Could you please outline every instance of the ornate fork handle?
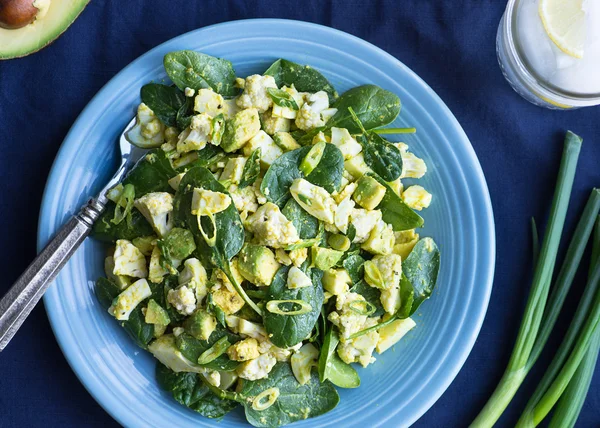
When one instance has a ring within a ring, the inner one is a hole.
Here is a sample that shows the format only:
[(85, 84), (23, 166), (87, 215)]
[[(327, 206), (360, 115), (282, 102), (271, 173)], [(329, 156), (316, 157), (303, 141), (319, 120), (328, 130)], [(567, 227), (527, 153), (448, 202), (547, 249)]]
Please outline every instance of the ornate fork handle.
[(104, 210), (105, 204), (97, 199), (91, 199), (81, 210), (77, 215), (72, 216), (66, 224), (60, 228), (56, 234), (17, 280), (0, 301), (0, 352), (4, 349), (41, 298), (48, 287), (65, 264), (91, 231), (93, 225)]

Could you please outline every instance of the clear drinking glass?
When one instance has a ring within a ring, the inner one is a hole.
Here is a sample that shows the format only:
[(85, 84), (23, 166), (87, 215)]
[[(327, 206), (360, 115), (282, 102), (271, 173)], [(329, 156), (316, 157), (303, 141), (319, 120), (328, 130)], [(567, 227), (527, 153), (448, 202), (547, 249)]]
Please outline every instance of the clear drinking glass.
[(516, 92), (533, 104), (552, 109), (568, 109), (596, 105), (600, 105), (600, 0), (584, 0), (587, 24), (585, 51), (583, 59), (576, 59), (564, 53), (556, 46), (545, 32), (538, 10), (539, 0), (509, 0), (497, 32), (496, 48), (498, 60), (504, 76)]

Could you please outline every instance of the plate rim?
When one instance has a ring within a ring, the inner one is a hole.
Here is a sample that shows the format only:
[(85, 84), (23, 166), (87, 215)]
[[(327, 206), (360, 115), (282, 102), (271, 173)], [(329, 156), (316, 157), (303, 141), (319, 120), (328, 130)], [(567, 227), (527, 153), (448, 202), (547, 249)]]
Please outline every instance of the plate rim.
[[(422, 78), (397, 58), (375, 45), (349, 33), (323, 25), (299, 20), (272, 18), (257, 18), (226, 21), (198, 28), (178, 35), (159, 44), (133, 60), (107, 81), (89, 101), (74, 121), (62, 142), (54, 159), (44, 188), (38, 220), (37, 243), (37, 252), (41, 251), (50, 237), (56, 232), (48, 230), (48, 225), (44, 224), (44, 219), (52, 208), (53, 196), (51, 190), (56, 184), (59, 174), (59, 169), (77, 148), (74, 136), (85, 123), (84, 118), (91, 113), (93, 104), (102, 97), (105, 89), (113, 82), (148, 56), (181, 38), (222, 27), (241, 25), (284, 24), (304, 27), (332, 34), (345, 39), (352, 43), (357, 43), (390, 61), (412, 76), (414, 80), (435, 102), (441, 109), (448, 120), (447, 125), (452, 127), (461, 137), (465, 152), (474, 168), (471, 172), (475, 173), (477, 179), (476, 184), (484, 203), (481, 209), (486, 228), (488, 245), (477, 253), (487, 255), (487, 268), (480, 274), (486, 278), (485, 284), (479, 284), (483, 293), (483, 300), (477, 314), (471, 313), (470, 317), (475, 321), (471, 333), (460, 341), (463, 346), (455, 352), (454, 362), (449, 368), (448, 374), (428, 400), (421, 402), (406, 423), (410, 426), (423, 416), (439, 399), (455, 379), (473, 349), (486, 315), (492, 291), (496, 260), (496, 239), (494, 215), (488, 186), (480, 162), (470, 141), (463, 128), (446, 104)], [(66, 337), (62, 336), (59, 326), (59, 314), (53, 311), (51, 299), (48, 294), (43, 297), (45, 310), (53, 333), (64, 357), (80, 382), (96, 402), (114, 419), (119, 423), (126, 426), (130, 419), (110, 406), (99, 386), (85, 377), (83, 364), (70, 354)]]

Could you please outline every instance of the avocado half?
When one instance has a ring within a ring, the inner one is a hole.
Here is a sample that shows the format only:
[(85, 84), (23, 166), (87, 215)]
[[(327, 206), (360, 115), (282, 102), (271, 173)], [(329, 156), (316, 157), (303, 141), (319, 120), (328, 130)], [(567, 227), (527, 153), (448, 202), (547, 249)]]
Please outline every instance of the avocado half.
[(75, 20), (91, 0), (50, 0), (48, 7), (44, 14), (38, 15), (34, 21), (24, 27), (13, 29), (0, 28), (0, 60), (22, 57), (38, 51), (48, 45), (61, 35)]

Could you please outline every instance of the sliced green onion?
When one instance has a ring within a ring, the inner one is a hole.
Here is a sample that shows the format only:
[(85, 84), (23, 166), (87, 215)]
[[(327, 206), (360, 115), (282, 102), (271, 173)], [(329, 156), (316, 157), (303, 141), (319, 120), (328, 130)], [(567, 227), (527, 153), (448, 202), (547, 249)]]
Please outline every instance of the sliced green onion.
[(216, 244), (216, 235), (217, 231), (216, 226), (216, 221), (214, 215), (211, 213), (205, 215), (208, 217), (212, 224), (213, 228), (213, 237), (208, 237), (203, 228), (201, 220), (202, 215), (198, 214), (197, 217), (197, 221), (198, 227), (205, 241), (210, 247), (214, 247)]
[(135, 196), (135, 187), (131, 184), (126, 184), (123, 188), (118, 197), (116, 201), (116, 205), (114, 211), (114, 218), (110, 221), (114, 224), (120, 224), (126, 218), (128, 226), (131, 226), (131, 212), (133, 208)]
[(309, 151), (301, 162), (299, 168), (302, 173), (306, 176), (310, 174), (319, 164), (323, 156), (327, 142), (321, 141), (312, 146)]
[(224, 117), (222, 113), (220, 113), (212, 119), (212, 123), (211, 142), (214, 145), (219, 145), (221, 141), (224, 131), (225, 126), (225, 121)]
[(537, 266), (537, 261), (539, 257), (539, 238), (537, 226), (534, 217), (531, 218), (532, 240), (532, 254), (533, 266)]
[(347, 251), (350, 247), (351, 243), (349, 238), (343, 235), (339, 234), (333, 234), (329, 236), (327, 241), (332, 248), (338, 251)]
[[(273, 405), (279, 397), (280, 393), (279, 389), (276, 386), (271, 388), (267, 389), (256, 396), (252, 402), (252, 408), (257, 411), (262, 411), (267, 409)], [(265, 401), (264, 399), (268, 399)]]
[(511, 401), (531, 367), (528, 362), (537, 337), (545, 308), (567, 210), (582, 142), (581, 138), (569, 131), (565, 138), (564, 148), (546, 233), (537, 263), (529, 297), (515, 346), (505, 372), (496, 389), (484, 407), (470, 426), (474, 427), (490, 427), (494, 425)]
[(401, 319), (396, 315), (398, 314), (395, 314), (388, 319), (372, 326), (359, 331), (349, 336), (351, 340), (369, 333), (373, 331), (376, 331), (386, 326), (391, 324), (395, 321), (399, 319)]
[(268, 287), (266, 287), (267, 289), (261, 290), (260, 289), (256, 290), (246, 290), (246, 292), (249, 296), (257, 299), (264, 300), (268, 296)]
[(371, 130), (374, 132), (378, 134), (411, 134), (416, 133), (417, 129), (413, 127), (411, 128), (389, 128), (377, 129)]
[(369, 302), (356, 300), (349, 303), (348, 308), (354, 312), (360, 315), (365, 315), (367, 316), (373, 314), (376, 310), (375, 306)]
[(231, 344), (225, 335), (216, 342), (208, 349), (201, 354), (198, 359), (198, 364), (203, 365), (207, 364), (213, 361), (220, 356), (224, 354)]
[(369, 284), (376, 287), (380, 289), (384, 289), (385, 285), (382, 274), (376, 265), (371, 261), (366, 261), (364, 264), (364, 268), (365, 274), (364, 272), (365, 279)]
[[(272, 313), (282, 315), (291, 315), (289, 316), (306, 314), (312, 310), (312, 306), (308, 303), (302, 300), (272, 300), (266, 303), (266, 309)], [(279, 308), (283, 304), (290, 304), (299, 309), (286, 310)]]

